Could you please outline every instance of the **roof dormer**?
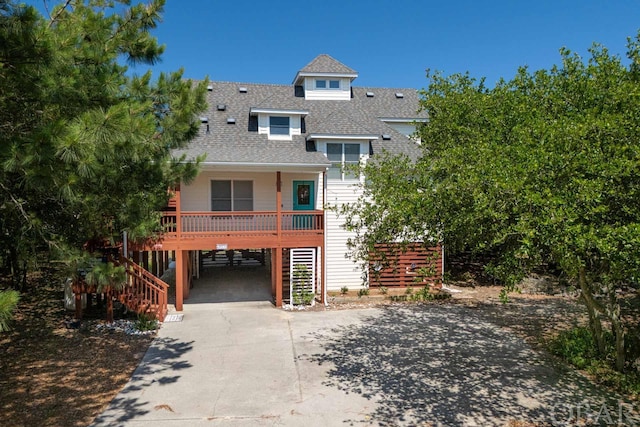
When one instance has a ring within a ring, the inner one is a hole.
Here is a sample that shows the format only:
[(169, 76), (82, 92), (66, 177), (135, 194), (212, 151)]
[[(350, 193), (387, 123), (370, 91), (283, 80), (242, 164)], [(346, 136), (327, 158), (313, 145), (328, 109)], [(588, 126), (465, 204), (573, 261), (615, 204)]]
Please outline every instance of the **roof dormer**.
[(291, 140), (294, 135), (300, 135), (302, 130), (302, 118), (308, 114), (308, 111), (302, 110), (290, 110), (252, 107), (249, 115), (257, 117), (258, 126), (257, 130), (259, 134), (266, 134), (269, 140)]
[(293, 84), (303, 87), (305, 99), (312, 100), (349, 100), (351, 97), (351, 82), (358, 76), (357, 72), (336, 60), (330, 56), (325, 54), (321, 54), (299, 71), (294, 79)]

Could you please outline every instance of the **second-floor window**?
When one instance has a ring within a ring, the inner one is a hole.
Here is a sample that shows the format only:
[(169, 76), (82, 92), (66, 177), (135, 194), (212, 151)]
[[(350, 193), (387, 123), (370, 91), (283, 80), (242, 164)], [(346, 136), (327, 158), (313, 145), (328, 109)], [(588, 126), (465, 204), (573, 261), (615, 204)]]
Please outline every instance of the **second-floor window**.
[(332, 80), (320, 79), (316, 79), (315, 82), (315, 89), (340, 89), (340, 80)]
[(327, 143), (327, 157), (331, 164), (326, 176), (330, 179), (339, 180), (355, 180), (359, 178), (358, 172), (354, 168), (359, 164), (360, 156), (360, 144), (346, 143)]
[(269, 116), (269, 135), (283, 135), (287, 136), (290, 135), (290, 118), (282, 116)]
[(253, 181), (239, 180), (211, 180), (211, 211), (253, 211)]

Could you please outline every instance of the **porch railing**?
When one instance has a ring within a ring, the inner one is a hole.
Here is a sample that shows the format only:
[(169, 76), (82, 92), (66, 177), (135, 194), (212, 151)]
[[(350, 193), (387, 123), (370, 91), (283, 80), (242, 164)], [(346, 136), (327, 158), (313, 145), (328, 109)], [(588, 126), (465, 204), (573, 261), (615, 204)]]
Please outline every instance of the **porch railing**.
[[(180, 216), (180, 230), (178, 230), (177, 214), (173, 212), (167, 212), (163, 215), (162, 222), (165, 231), (164, 238), (184, 238), (188, 239), (193, 238), (235, 235), (240, 236), (261, 236), (276, 235), (278, 231), (278, 212), (264, 211), (256, 211), (214, 212), (207, 211), (203, 212), (182, 212)], [(295, 235), (322, 234), (324, 228), (323, 211), (316, 210), (312, 211), (281, 211), (281, 235)]]
[(163, 321), (167, 313), (168, 306), (167, 304), (168, 284), (156, 277), (128, 258), (120, 258), (120, 263), (125, 266), (127, 275), (127, 286), (120, 294), (119, 298), (123, 304), (127, 305), (129, 309), (154, 315), (159, 321)]

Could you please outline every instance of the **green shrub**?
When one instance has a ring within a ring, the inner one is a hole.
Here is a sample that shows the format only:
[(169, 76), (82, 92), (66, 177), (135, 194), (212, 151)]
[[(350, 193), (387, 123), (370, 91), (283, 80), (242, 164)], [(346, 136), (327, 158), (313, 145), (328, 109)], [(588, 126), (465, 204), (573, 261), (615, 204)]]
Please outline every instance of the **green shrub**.
[(381, 286), (379, 289), (381, 294), (383, 295), (387, 295), (388, 293), (388, 288), (385, 286)]
[(152, 315), (144, 313), (139, 313), (135, 325), (136, 329), (142, 332), (149, 331), (157, 329), (158, 325), (157, 319)]
[(562, 332), (548, 343), (549, 350), (553, 353), (579, 369), (586, 370), (598, 382), (614, 389), (620, 393), (630, 395), (636, 399), (640, 397), (640, 373), (636, 371), (619, 372), (614, 369), (615, 352), (613, 344), (613, 336), (610, 332), (605, 334), (605, 339), (607, 343), (607, 354), (603, 356), (598, 355), (596, 344), (588, 327), (578, 327)]
[(348, 293), (349, 292), (349, 288), (346, 286), (342, 286), (344, 287), (341, 287), (340, 291), (341, 295), (344, 295)]
[(596, 347), (593, 337), (589, 329), (585, 327), (576, 327), (576, 328), (561, 332), (558, 336), (551, 341), (549, 348), (552, 353), (564, 359), (571, 364), (580, 369), (585, 369), (597, 358)]
[(11, 290), (4, 291), (0, 290), (0, 332), (6, 331), (10, 329), (10, 324), (13, 318), (13, 312), (15, 309), (19, 300), (19, 292)]
[(360, 297), (364, 296), (368, 296), (369, 294), (369, 288), (365, 287), (362, 287), (358, 292), (358, 296)]

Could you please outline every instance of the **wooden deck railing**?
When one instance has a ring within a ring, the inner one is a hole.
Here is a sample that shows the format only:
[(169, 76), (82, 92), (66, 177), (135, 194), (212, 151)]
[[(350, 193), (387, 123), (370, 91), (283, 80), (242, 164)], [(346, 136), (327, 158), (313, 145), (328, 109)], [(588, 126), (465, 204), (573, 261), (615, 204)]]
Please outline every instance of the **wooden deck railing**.
[[(177, 229), (178, 225), (176, 212), (165, 212), (161, 221), (165, 231), (164, 237), (169, 239), (176, 238), (189, 239), (196, 238), (234, 235), (241, 236), (253, 236), (276, 235), (278, 231), (277, 222), (277, 213), (269, 211), (217, 212), (204, 211), (206, 212), (182, 212), (180, 216), (180, 230)], [(324, 211), (314, 210), (316, 211), (281, 211), (281, 231), (282, 235), (322, 234), (324, 229), (323, 220)]]
[[(159, 321), (163, 322), (168, 310), (168, 284), (156, 277), (128, 258), (120, 257), (109, 261), (125, 266), (126, 276), (126, 282), (122, 288), (104, 291), (108, 298), (116, 298), (130, 310), (139, 313), (149, 314), (156, 317)], [(82, 294), (91, 294), (98, 293), (96, 285), (90, 286), (79, 276), (74, 282), (72, 288), (75, 295), (76, 309), (76, 319), (82, 318), (82, 309), (81, 298)]]
[(125, 266), (127, 275), (127, 286), (120, 294), (121, 302), (126, 305), (129, 309), (154, 315), (159, 321), (163, 321), (167, 313), (167, 297), (169, 285), (157, 277), (148, 272), (144, 268), (127, 258), (120, 258), (120, 263)]

